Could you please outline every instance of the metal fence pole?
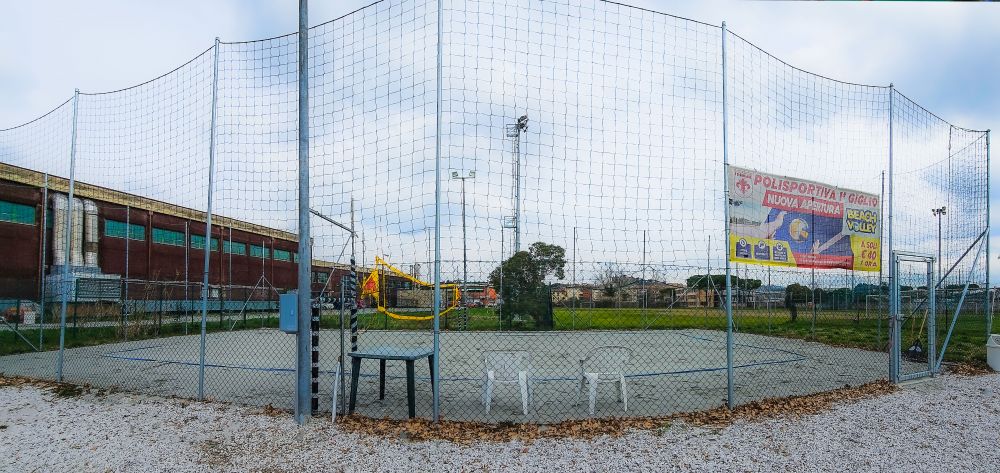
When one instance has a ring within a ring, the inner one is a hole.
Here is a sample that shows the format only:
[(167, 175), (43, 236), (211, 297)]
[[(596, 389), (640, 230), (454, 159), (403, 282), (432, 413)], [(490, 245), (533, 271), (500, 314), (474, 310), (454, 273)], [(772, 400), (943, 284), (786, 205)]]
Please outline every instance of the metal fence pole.
[(889, 173), (888, 186), (888, 216), (887, 220), (888, 226), (888, 232), (887, 241), (889, 253), (889, 273), (888, 277), (889, 287), (889, 332), (890, 378), (891, 382), (897, 382), (899, 373), (898, 358), (899, 342), (896, 336), (898, 329), (897, 311), (898, 307), (896, 281), (896, 267), (893, 255), (893, 184), (894, 180), (893, 157), (893, 142), (894, 84), (889, 85), (889, 118), (888, 169)]
[(125, 231), (124, 270), (124, 287), (122, 304), (123, 318), (123, 335), (126, 342), (128, 341), (129, 315), (130, 315), (128, 303), (129, 301), (129, 291), (130, 259), (129, 261), (130, 253), (131, 228), (130, 217), (130, 206), (126, 205)]
[[(347, 294), (351, 298), (350, 315), (350, 331), (351, 351), (355, 353), (358, 349), (358, 296), (359, 292), (357, 289), (358, 282), (356, 250), (355, 215), (355, 202), (352, 196), (350, 204), (350, 213), (351, 223), (350, 227), (351, 233), (351, 255), (350, 260), (351, 288), (351, 292)], [(364, 259), (364, 249), (362, 256)]]
[(56, 369), (56, 380), (61, 383), (63, 379), (66, 322), (68, 301), (71, 279), (70, 266), (71, 248), (72, 210), (75, 185), (75, 169), (77, 144), (79, 89), (75, 89), (73, 103), (73, 120), (71, 136), (70, 163), (70, 170), (66, 221), (65, 226), (65, 260), (63, 270), (63, 280), (60, 285), (61, 295), (59, 350)]
[(572, 258), (572, 286), (575, 293), (572, 304), (572, 311), (571, 315), (572, 329), (576, 331), (576, 309), (581, 295), (581, 291), (577, 285), (576, 274), (576, 255), (577, 233), (577, 227), (573, 226)]
[[(987, 237), (985, 252), (986, 260), (985, 276), (986, 282), (986, 298), (985, 307), (986, 329), (986, 336), (989, 337), (992, 332), (992, 302), (990, 296), (990, 241)], [(986, 227), (986, 234), (990, 235), (991, 224), (990, 223), (990, 141), (990, 129), (986, 130)]]
[(730, 240), (730, 226), (729, 221), (730, 215), (728, 180), (728, 126), (727, 95), (726, 24), (724, 21), (721, 28), (722, 38), (721, 44), (722, 54), (722, 92), (723, 162), (724, 220), (725, 236), (724, 240), (726, 259), (725, 265), (726, 295), (725, 305), (727, 321), (726, 348), (727, 406), (732, 409), (735, 405), (734, 392), (734, 349), (733, 318), (731, 288)]
[(189, 274), (189, 267), (190, 259), (189, 255), (190, 243), (190, 230), (189, 221), (185, 221), (185, 234), (184, 238), (185, 252), (185, 275), (184, 298), (184, 315), (185, 313), (184, 332), (186, 336), (188, 334), (189, 308), (189, 285), (190, 281)]
[[(339, 315), (340, 354), (338, 359), (339, 367), (339, 379), (338, 384), (340, 388), (339, 399), (340, 397), (340, 412), (345, 416), (347, 412), (346, 396), (345, 375), (345, 345), (344, 322), (344, 309), (346, 298), (345, 285), (347, 278), (341, 276), (340, 286)], [(352, 233), (351, 237), (353, 240), (354, 236)], [(333, 394), (337, 396), (338, 392)]]
[(304, 425), (310, 419), (310, 382), (311, 352), (310, 348), (311, 290), (311, 259), (309, 187), (309, 124), (308, 37), (308, 0), (299, 0), (298, 63), (298, 212), (298, 252), (299, 256), (298, 275), (298, 329), (296, 335), (297, 356), (296, 371), (297, 380), (296, 388), (295, 420), (300, 425)]
[(433, 381), (432, 406), (432, 417), (434, 422), (439, 421), (440, 411), (440, 380), (439, 376), (440, 356), (440, 309), (441, 293), (440, 289), (441, 257), (441, 226), (440, 222), (441, 208), (441, 161), (442, 97), (443, 50), (442, 46), (443, 26), (443, 0), (437, 0), (437, 52), (436, 75), (436, 107), (435, 160), (435, 206), (434, 219), (435, 225), (434, 248), (434, 288), (433, 301), (434, 305), (433, 330), (433, 350), (432, 377)]
[(208, 298), (210, 290), (209, 282), (211, 255), (213, 193), (214, 187), (215, 153), (215, 145), (217, 114), (218, 73), (219, 51), (220, 40), (216, 37), (214, 46), (213, 85), (211, 107), (211, 112), (209, 154), (209, 180), (207, 200), (206, 225), (203, 247), (204, 256), (203, 261), (203, 276), (199, 357), (198, 388), (198, 400), (204, 400), (206, 350), (207, 315)]
[(647, 255), (646, 251), (647, 231), (643, 229), (642, 254), (642, 277), (641, 288), (643, 297), (642, 306), (642, 324), (643, 328), (648, 328), (646, 319), (647, 315), (647, 296), (646, 277)]
[(44, 176), (44, 183), (42, 204), (41, 235), (42, 245), (39, 268), (40, 280), (39, 311), (38, 325), (39, 329), (39, 334), (38, 351), (42, 351), (44, 343), (45, 300), (46, 284), (45, 271), (44, 271), (47, 253), (48, 190), (48, 186), (49, 176), (47, 171)]

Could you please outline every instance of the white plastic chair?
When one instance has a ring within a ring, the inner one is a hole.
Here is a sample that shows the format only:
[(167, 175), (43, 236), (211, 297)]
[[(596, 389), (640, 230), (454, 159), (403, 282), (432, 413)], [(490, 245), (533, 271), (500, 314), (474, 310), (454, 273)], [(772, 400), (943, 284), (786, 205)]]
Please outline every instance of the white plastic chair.
[(524, 416), (528, 414), (528, 409), (532, 396), (532, 389), (530, 381), (530, 356), (528, 352), (522, 351), (486, 351), (484, 355), (485, 376), (484, 385), (483, 402), (486, 408), (486, 413), (489, 414), (491, 407), (493, 392), (497, 384), (519, 385)]
[(618, 401), (623, 403), (624, 411), (627, 412), (627, 392), (625, 374), (625, 368), (630, 362), (632, 355), (632, 350), (628, 348), (619, 346), (603, 346), (595, 349), (586, 357), (580, 360), (580, 364), (577, 403), (581, 400), (583, 388), (585, 381), (589, 386), (589, 414), (594, 416), (598, 383), (619, 383), (618, 390), (619, 395)]

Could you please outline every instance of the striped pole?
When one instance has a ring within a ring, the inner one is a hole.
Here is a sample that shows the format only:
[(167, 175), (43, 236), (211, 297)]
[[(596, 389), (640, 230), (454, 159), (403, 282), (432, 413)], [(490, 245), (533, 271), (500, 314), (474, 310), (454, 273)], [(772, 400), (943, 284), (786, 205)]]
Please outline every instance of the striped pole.
[(311, 413), (315, 416), (319, 408), (319, 341), (320, 319), (320, 309), (318, 303), (320, 301), (314, 301), (311, 316), (311, 396)]
[(358, 309), (357, 305), (358, 293), (358, 281), (356, 261), (355, 246), (356, 237), (355, 228), (355, 221), (354, 200), (352, 197), (350, 210), (351, 212), (351, 245), (352, 249), (350, 263), (350, 273), (347, 279), (350, 283), (347, 288), (347, 297), (351, 300), (350, 309), (350, 323), (351, 345), (351, 351), (355, 353), (358, 349), (357, 337), (358, 329)]

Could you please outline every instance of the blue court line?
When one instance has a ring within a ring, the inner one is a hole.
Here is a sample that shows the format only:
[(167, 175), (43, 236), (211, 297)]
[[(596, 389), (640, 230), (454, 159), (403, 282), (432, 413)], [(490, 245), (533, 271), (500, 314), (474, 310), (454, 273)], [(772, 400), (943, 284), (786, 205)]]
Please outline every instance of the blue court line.
[[(734, 343), (734, 347), (743, 347), (763, 350), (774, 351), (791, 355), (798, 357), (807, 358), (806, 355), (788, 350), (771, 347), (763, 347), (740, 343)], [(724, 343), (724, 340), (717, 340), (709, 338), (692, 335), (684, 333), (678, 333), (682, 336), (699, 340), (717, 343)]]

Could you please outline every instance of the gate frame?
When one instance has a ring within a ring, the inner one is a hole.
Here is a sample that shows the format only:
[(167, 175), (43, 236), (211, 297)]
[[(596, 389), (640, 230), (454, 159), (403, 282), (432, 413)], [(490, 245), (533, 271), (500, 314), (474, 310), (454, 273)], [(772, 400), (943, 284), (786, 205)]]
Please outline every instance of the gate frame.
[[(936, 374), (939, 368), (936, 362), (936, 302), (937, 282), (934, 271), (936, 262), (936, 258), (932, 255), (902, 251), (892, 251), (891, 263), (893, 272), (896, 276), (893, 280), (891, 291), (892, 302), (889, 316), (891, 333), (890, 354), (890, 380), (895, 383), (932, 376)], [(927, 331), (927, 369), (913, 373), (901, 373), (902, 351), (901, 331), (904, 317), (901, 310), (900, 277), (900, 265), (903, 262), (923, 263), (927, 265), (926, 278), (928, 312)]]

